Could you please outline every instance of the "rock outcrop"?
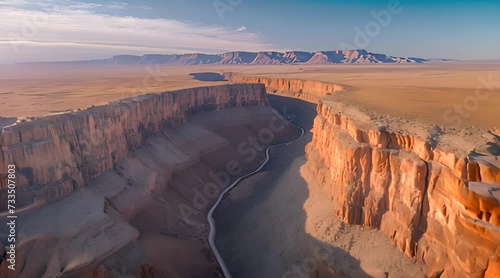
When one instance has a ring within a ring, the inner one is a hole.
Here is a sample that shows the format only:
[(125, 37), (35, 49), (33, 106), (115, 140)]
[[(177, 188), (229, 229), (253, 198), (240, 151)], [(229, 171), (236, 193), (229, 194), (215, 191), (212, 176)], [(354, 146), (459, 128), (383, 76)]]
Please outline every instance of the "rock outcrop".
[(150, 94), (111, 103), (107, 105), (91, 108), (81, 111), (37, 118), (29, 122), (22, 122), (2, 128), (0, 135), (0, 211), (5, 211), (7, 202), (7, 165), (14, 164), (18, 170), (16, 183), (17, 187), (17, 209), (53, 202), (67, 196), (90, 180), (113, 168), (114, 163), (126, 156), (129, 151), (138, 147), (145, 138), (164, 128), (184, 124), (188, 115), (201, 111), (210, 111), (230, 107), (253, 105), (266, 105), (267, 100), (264, 86), (257, 84), (237, 84), (219, 86), (194, 88), (156, 94)]
[(389, 236), (401, 251), (422, 261), (436, 274), (444, 274), (440, 277), (495, 277), (499, 274), (500, 250), (500, 180), (499, 163), (496, 157), (474, 155), (462, 156), (415, 134), (391, 131), (350, 117), (349, 109), (339, 104), (327, 104), (319, 103), (313, 130), (313, 140), (306, 148), (308, 162), (307, 168), (330, 195), (334, 203), (336, 216), (348, 223), (377, 227)]

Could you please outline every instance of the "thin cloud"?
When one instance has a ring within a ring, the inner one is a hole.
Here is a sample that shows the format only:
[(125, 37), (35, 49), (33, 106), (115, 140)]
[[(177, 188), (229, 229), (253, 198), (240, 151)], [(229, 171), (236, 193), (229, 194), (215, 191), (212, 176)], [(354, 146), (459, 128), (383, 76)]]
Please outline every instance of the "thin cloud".
[(84, 2), (72, 0), (44, 0), (40, 1), (20, 0), (0, 0), (0, 6), (7, 7), (23, 9), (38, 10), (44, 11), (73, 10), (93, 10), (97, 9), (114, 10), (122, 10), (128, 8), (128, 3), (123, 2), (119, 2), (113, 1), (107, 4), (103, 3)]
[[(0, 63), (52, 60), (72, 60), (100, 58), (104, 55), (117, 54), (173, 53), (204, 52), (214, 53), (233, 50), (254, 51), (266, 49), (276, 50), (272, 44), (266, 43), (259, 33), (246, 32), (246, 27), (242, 26), (235, 30), (219, 26), (209, 26), (159, 18), (155, 19), (141, 18), (129, 16), (119, 16), (97, 12), (93, 9), (105, 7), (99, 4), (70, 1), (63, 1), (66, 5), (50, 6), (41, 6), (36, 9), (32, 8), (37, 5), (21, 0), (0, 1), (0, 3), (11, 3), (0, 7), (0, 29), (6, 39), (0, 40)], [(105, 6), (117, 9), (123, 9), (128, 7), (117, 2)], [(25, 24), (28, 18), (29, 25)]]

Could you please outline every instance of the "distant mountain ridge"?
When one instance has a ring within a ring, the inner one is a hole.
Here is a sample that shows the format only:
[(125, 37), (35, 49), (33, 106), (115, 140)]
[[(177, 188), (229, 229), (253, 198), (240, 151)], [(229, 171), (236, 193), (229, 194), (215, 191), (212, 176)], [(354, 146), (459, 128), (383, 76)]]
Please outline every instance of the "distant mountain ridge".
[(194, 65), (217, 64), (239, 64), (262, 65), (299, 64), (356, 64), (379, 63), (424, 63), (431, 60), (421, 58), (411, 57), (400, 57), (390, 56), (383, 54), (372, 53), (365, 50), (360, 49), (358, 50), (344, 50), (326, 51), (310, 52), (300, 51), (278, 52), (252, 52), (236, 51), (219, 54), (204, 54), (200, 53), (184, 54), (147, 54), (142, 56), (126, 55), (118, 55), (108, 59), (84, 61), (79, 61), (86, 63), (94, 63), (117, 64), (129, 65), (134, 64), (154, 64), (177, 65)]

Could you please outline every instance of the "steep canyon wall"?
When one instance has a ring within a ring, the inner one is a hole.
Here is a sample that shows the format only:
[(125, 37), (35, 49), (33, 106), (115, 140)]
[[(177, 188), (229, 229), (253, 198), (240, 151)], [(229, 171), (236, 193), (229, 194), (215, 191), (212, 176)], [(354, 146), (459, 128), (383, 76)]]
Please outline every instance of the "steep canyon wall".
[(188, 115), (201, 111), (209, 111), (232, 107), (252, 105), (266, 105), (267, 101), (265, 87), (260, 84), (235, 84), (187, 89), (157, 94), (149, 94), (75, 112), (43, 117), (2, 128), (0, 135), (0, 211), (5, 211), (7, 202), (7, 165), (15, 164), (18, 171), (16, 183), (17, 189), (17, 208), (54, 202), (69, 195), (90, 180), (113, 168), (114, 163), (126, 156), (129, 151), (140, 146), (143, 139), (166, 127), (171, 127), (184, 124)]
[(350, 224), (366, 225), (379, 228), (394, 242), (401, 251), (428, 265), (434, 275), (441, 274), (445, 277), (496, 277), (500, 271), (500, 166), (498, 158), (490, 154), (476, 154), (474, 148), (467, 149), (470, 143), (479, 145), (483, 142), (458, 136), (451, 137), (456, 149), (440, 142), (439, 134), (432, 134), (430, 126), (423, 134), (407, 129), (392, 129), (370, 123), (371, 118), (356, 108), (331, 101), (321, 101), (322, 96), (342, 90), (342, 86), (312, 81), (236, 76), (230, 76), (233, 82), (265, 83), (268, 93), (277, 93), (319, 103), (317, 108), (318, 114), (314, 123), (312, 142), (306, 148), (307, 168), (330, 196), (335, 208), (332, 214)]
[(299, 98), (311, 102), (318, 102), (323, 97), (329, 94), (344, 90), (344, 87), (340, 85), (330, 83), (311, 80), (290, 79), (284, 78), (266, 78), (228, 74), (226, 77), (231, 81), (235, 83), (259, 83), (265, 85), (269, 94), (278, 94), (290, 97)]
[(351, 224), (367, 225), (379, 228), (391, 238), (401, 251), (424, 262), (437, 274), (443, 272), (444, 277), (481, 277), (486, 273), (492, 277), (499, 274), (498, 264), (500, 260), (500, 170), (485, 157), (460, 156), (439, 147), (432, 147), (430, 142), (415, 135), (368, 128), (345, 115), (334, 106), (318, 104), (318, 115), (315, 120), (313, 141), (307, 146), (308, 169), (312, 171), (330, 194), (336, 206), (336, 216)]

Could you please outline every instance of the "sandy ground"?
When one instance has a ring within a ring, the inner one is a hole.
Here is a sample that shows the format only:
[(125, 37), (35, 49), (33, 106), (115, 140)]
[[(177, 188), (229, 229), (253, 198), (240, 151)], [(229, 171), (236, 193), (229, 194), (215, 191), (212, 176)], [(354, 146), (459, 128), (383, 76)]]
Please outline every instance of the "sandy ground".
[[(382, 232), (364, 227), (347, 225), (334, 216), (332, 204), (316, 185), (306, 183), (304, 176), (308, 174), (300, 170), (306, 161), (304, 154), (304, 147), (311, 139), (312, 135), (309, 131), (302, 139), (288, 146), (281, 147), (272, 152), (272, 159), (265, 171), (246, 180), (231, 192), (229, 196), (215, 213), (219, 232), (217, 243), (233, 277), (423, 277), (427, 271), (425, 267), (414, 262), (398, 250)], [(283, 106), (287, 107), (286, 111), (296, 116), (296, 122), (308, 130), (312, 127), (312, 121), (315, 115), (314, 105), (293, 99), (288, 99), (272, 96), (273, 105), (281, 111)]]
[[(297, 67), (286, 68), (282, 70), (262, 69), (246, 70), (244, 74), (271, 77), (284, 77), (325, 81), (340, 84), (346, 87), (345, 91), (327, 98), (334, 100), (355, 104), (363, 108), (398, 117), (420, 121), (426, 124), (452, 125), (461, 127), (476, 126), (486, 129), (500, 125), (500, 119), (497, 107), (500, 105), (500, 63), (486, 64), (464, 63), (437, 63), (435, 64), (401, 65), (360, 65)], [(455, 112), (455, 105), (461, 105), (465, 111)], [(456, 114), (460, 114), (460, 124), (456, 119)], [(476, 91), (480, 97), (476, 98)], [(475, 100), (479, 102), (475, 105)]]
[[(150, 92), (159, 92), (181, 88), (219, 84), (224, 82), (204, 82), (195, 80), (190, 74), (196, 72), (234, 72), (247, 75), (271, 77), (282, 77), (317, 80), (341, 84), (346, 87), (346, 91), (331, 97), (336, 100), (345, 101), (383, 113), (410, 119), (416, 119), (428, 124), (436, 123), (446, 125), (458, 124), (455, 112), (447, 112), (457, 105), (469, 106), (460, 119), (460, 126), (478, 126), (487, 129), (500, 125), (497, 109), (500, 105), (500, 63), (452, 62), (444, 63), (405, 65), (339, 65), (317, 66), (312, 65), (254, 66), (242, 65), (166, 66), (145, 65), (135, 66), (113, 66), (37, 65), (0, 65), (0, 116), (5, 117), (36, 116), (87, 107)], [(477, 89), (481, 97), (475, 99)]]

